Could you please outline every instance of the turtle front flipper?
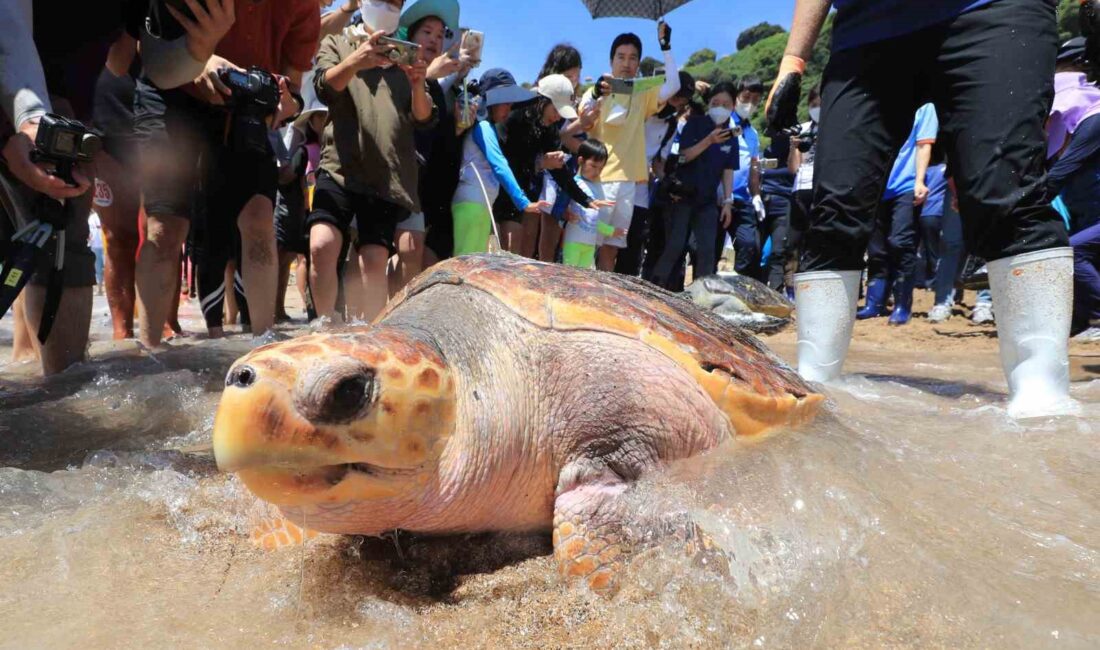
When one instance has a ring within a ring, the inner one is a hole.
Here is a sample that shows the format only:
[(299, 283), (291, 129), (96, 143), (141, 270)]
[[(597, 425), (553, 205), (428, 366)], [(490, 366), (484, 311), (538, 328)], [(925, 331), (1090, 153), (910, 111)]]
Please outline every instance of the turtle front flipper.
[(696, 565), (704, 565), (728, 576), (728, 559), (723, 551), (685, 512), (640, 512), (632, 484), (607, 469), (594, 468), (592, 460), (567, 465), (560, 478), (555, 505), (553, 539), (554, 551), (560, 574), (567, 579), (583, 579), (593, 591), (607, 595), (615, 593), (618, 588), (618, 575), (630, 556), (666, 540), (677, 542)]
[(250, 534), (250, 539), (254, 545), (265, 550), (274, 550), (285, 547), (301, 545), (318, 536), (318, 532), (299, 527), (282, 516), (275, 516), (263, 520), (253, 528)]

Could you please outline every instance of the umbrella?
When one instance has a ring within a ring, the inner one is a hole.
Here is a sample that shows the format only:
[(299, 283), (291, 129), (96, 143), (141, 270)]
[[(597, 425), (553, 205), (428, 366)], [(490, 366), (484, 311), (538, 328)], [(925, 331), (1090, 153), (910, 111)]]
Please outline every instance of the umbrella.
[(637, 17), (657, 20), (673, 10), (691, 1), (692, 0), (583, 0), (593, 18), (614, 17)]

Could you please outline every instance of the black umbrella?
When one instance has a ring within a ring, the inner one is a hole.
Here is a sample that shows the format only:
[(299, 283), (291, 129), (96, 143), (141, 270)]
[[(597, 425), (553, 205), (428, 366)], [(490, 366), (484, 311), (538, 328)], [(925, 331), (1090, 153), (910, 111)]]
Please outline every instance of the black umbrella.
[(692, 0), (583, 0), (593, 18), (614, 17), (637, 17), (657, 20), (673, 10), (691, 1)]

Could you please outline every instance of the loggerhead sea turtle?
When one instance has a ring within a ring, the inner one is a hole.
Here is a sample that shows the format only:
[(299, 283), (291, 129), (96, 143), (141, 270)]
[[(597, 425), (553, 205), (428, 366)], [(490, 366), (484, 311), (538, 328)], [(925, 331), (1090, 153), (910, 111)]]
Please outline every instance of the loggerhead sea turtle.
[(733, 324), (757, 333), (771, 333), (778, 332), (789, 324), (794, 307), (793, 303), (785, 296), (771, 289), (767, 285), (749, 277), (730, 273), (720, 273), (695, 280), (684, 292), (696, 304), (711, 311)]
[(384, 312), (374, 326), (312, 335), (263, 347), (242, 358), (230, 370), (215, 422), (214, 449), (219, 468), (238, 474), (248, 488), (300, 527), (328, 533), (378, 535), (398, 529), (426, 533), (550, 530), (562, 574), (585, 579), (594, 590), (609, 589), (624, 550), (631, 546), (629, 496), (636, 478), (663, 463), (705, 452), (728, 438), (806, 422), (823, 399), (755, 339), (682, 298), (631, 278), (546, 264), (508, 255), (478, 255), (449, 260), (420, 275)]

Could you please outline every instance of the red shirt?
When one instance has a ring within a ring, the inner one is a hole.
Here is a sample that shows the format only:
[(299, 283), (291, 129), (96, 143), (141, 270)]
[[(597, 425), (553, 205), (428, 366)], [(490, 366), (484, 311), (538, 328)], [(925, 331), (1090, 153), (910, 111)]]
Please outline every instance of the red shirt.
[(243, 68), (258, 66), (274, 74), (283, 74), (289, 68), (304, 72), (311, 69), (320, 39), (320, 13), (317, 0), (236, 0), (236, 21), (216, 49), (216, 54)]

